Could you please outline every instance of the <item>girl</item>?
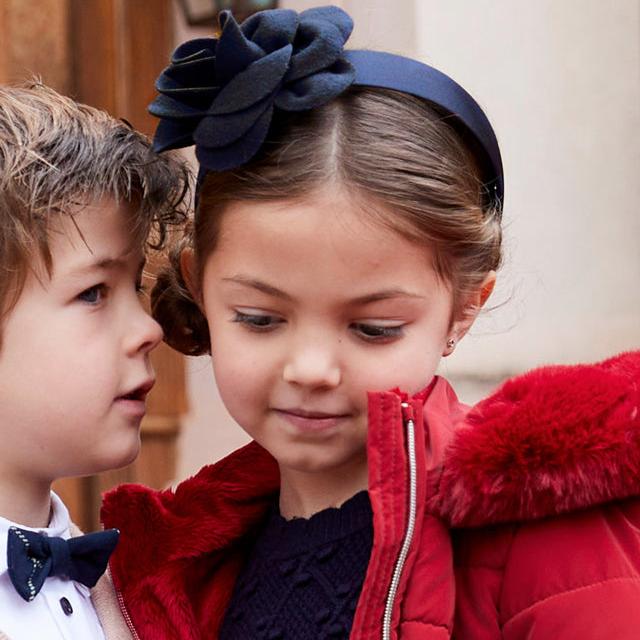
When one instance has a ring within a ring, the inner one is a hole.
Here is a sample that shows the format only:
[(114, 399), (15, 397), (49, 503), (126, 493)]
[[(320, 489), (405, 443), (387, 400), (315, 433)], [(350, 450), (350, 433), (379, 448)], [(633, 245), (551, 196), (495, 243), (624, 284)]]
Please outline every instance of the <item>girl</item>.
[(196, 219), (173, 253), (171, 269), (160, 276), (152, 299), (169, 343), (186, 354), (211, 353), (217, 384), (228, 411), (255, 441), (171, 490), (157, 492), (138, 486), (123, 486), (105, 498), (103, 522), (123, 532), (110, 568), (131, 627), (140, 638), (236, 638), (569, 639), (635, 639), (640, 622), (640, 483), (639, 353), (629, 353), (596, 365), (541, 369), (511, 381), (470, 411), (459, 403), (447, 382), (434, 374), (441, 357), (451, 355), (492, 291), (500, 258), (503, 181), (499, 149), (488, 121), (473, 99), (449, 78), (415, 61), (378, 52), (342, 50), (352, 25), (341, 9), (327, 9), (261, 12), (240, 26), (223, 12), (220, 39), (186, 42), (161, 77), (152, 111), (162, 119), (155, 140), (159, 150), (194, 144), (200, 165)]

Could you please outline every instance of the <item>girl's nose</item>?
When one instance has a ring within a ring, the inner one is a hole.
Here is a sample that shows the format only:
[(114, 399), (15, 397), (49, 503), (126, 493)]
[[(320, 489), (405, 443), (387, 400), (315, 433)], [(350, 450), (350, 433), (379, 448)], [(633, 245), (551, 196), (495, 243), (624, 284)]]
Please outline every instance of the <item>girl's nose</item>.
[(335, 388), (341, 383), (341, 369), (335, 355), (329, 349), (325, 349), (318, 345), (309, 344), (297, 349), (289, 355), (283, 370), (283, 378), (285, 382), (311, 388)]

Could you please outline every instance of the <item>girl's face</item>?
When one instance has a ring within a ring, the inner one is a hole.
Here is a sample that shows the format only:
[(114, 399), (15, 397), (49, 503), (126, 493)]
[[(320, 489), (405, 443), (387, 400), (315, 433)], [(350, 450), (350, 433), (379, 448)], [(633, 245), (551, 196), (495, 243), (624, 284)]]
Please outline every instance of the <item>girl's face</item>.
[(435, 273), (429, 249), (413, 243), (371, 221), (363, 211), (363, 203), (356, 204), (338, 189), (319, 193), (305, 200), (233, 204), (224, 212), (217, 249), (208, 258), (203, 270), (202, 301), (210, 329), (214, 372), (222, 398), (231, 415), (245, 431), (272, 454), (284, 469), (311, 472), (328, 471), (366, 463), (367, 392), (398, 388), (413, 395), (430, 382), (450, 336), (460, 337), (456, 323), (451, 322), (453, 295)]

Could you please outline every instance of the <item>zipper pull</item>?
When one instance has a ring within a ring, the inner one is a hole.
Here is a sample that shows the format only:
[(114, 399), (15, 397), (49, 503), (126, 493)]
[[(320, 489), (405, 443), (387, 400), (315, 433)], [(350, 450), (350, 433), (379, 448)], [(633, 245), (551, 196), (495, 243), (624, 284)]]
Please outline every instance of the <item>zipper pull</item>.
[(406, 402), (402, 402), (401, 407), (403, 420), (405, 424), (410, 421), (415, 422), (413, 406)]

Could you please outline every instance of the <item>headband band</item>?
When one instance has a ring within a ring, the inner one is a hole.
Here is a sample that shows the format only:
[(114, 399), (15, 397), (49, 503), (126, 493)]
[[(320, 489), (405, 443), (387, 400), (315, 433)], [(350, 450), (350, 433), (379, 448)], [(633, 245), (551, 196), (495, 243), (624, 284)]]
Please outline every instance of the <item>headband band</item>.
[[(421, 98), (435, 105), (442, 112), (455, 117), (454, 127), (464, 134), (469, 134), (473, 137), (470, 145), (479, 164), (488, 198), (501, 208), (504, 195), (504, 186), (502, 160), (497, 140), (491, 124), (482, 109), (468, 92), (448, 76), (434, 68), (412, 59), (397, 55), (379, 51), (363, 50), (347, 50), (345, 56), (355, 69), (354, 85), (391, 89)], [(470, 142), (466, 135), (466, 143)]]
[(162, 73), (155, 84), (159, 94), (148, 110), (161, 119), (154, 138), (154, 150), (159, 151), (195, 145), (201, 178), (207, 171), (222, 171), (242, 166), (257, 153), (265, 139), (275, 110), (298, 111), (313, 109), (332, 100), (353, 85), (391, 89), (425, 99), (446, 116), (455, 116), (451, 121), (463, 136), (476, 158), (480, 168), (488, 202), (502, 208), (504, 189), (502, 162), (495, 134), (483, 110), (462, 87), (440, 71), (414, 60), (385, 52), (343, 49), (353, 27), (352, 19), (338, 7), (320, 7), (299, 13), (289, 10), (270, 10), (257, 13), (238, 25), (229, 11), (220, 12), (220, 38), (199, 38), (180, 45), (173, 54), (170, 65)]

